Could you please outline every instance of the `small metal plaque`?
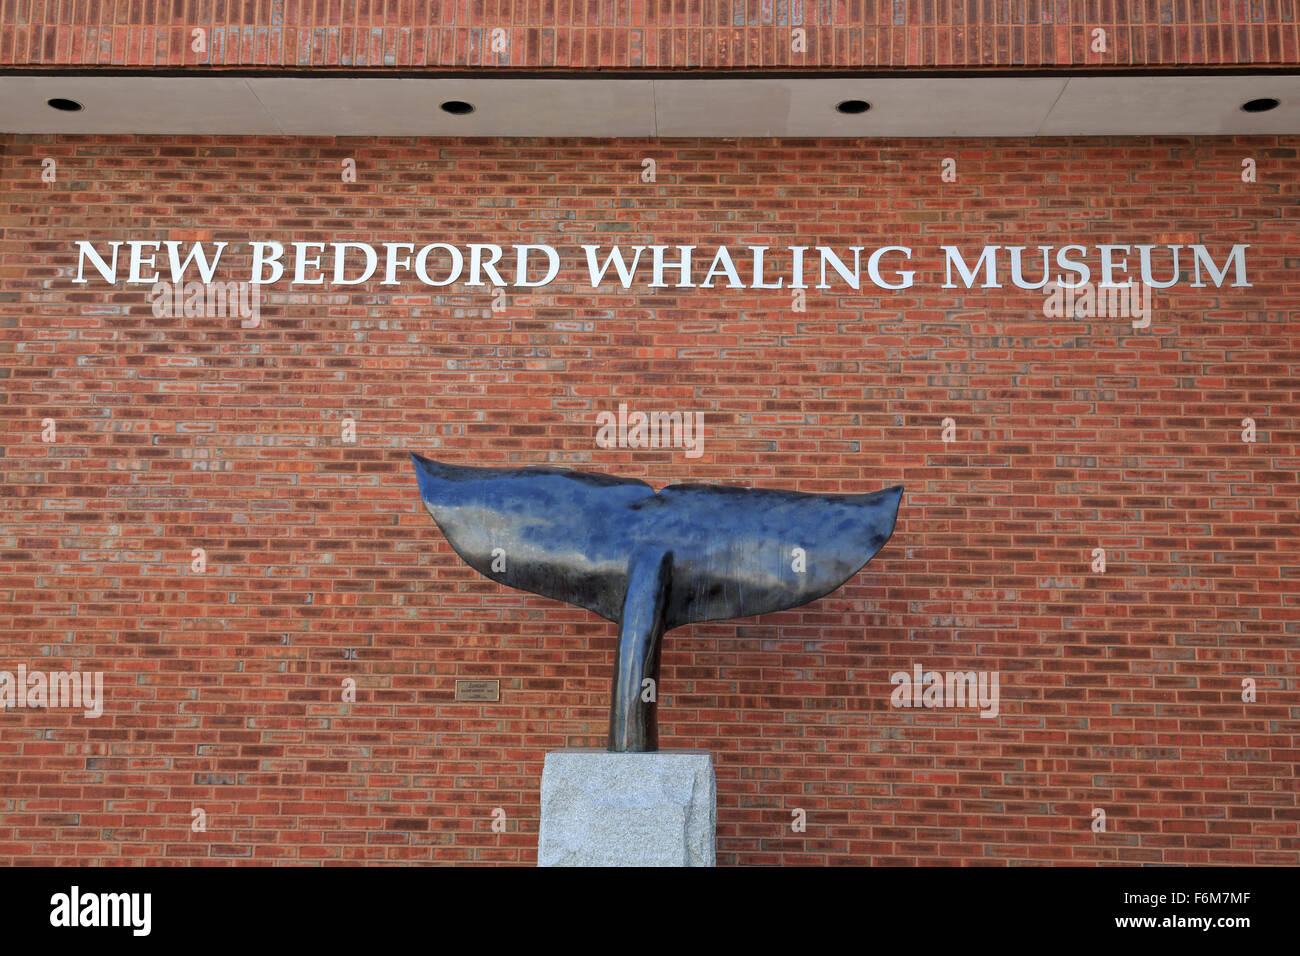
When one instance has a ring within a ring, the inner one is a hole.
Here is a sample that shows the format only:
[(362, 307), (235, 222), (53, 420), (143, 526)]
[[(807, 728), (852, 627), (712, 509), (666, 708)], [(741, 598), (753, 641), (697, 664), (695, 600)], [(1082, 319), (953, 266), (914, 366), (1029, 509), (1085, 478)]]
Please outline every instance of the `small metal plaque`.
[(456, 688), (455, 697), (456, 701), (500, 701), (499, 679), (456, 679), (455, 684)]

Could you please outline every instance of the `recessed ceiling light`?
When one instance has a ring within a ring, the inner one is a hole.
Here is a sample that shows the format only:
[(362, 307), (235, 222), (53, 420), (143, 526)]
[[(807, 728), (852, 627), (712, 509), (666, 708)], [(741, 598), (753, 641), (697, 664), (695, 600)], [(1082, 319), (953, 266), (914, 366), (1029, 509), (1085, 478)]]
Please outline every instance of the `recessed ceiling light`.
[(1261, 98), (1248, 101), (1241, 106), (1241, 109), (1246, 112), (1253, 113), (1265, 112), (1274, 109), (1279, 105), (1279, 101), (1274, 98)]
[(450, 100), (442, 103), (440, 108), (445, 112), (455, 115), (465, 115), (474, 112), (474, 106), (467, 102), (456, 100)]
[(840, 102), (835, 108), (839, 113), (851, 115), (865, 113), (871, 108), (869, 103), (863, 100), (857, 99), (851, 99)]
[(53, 98), (46, 101), (47, 105), (56, 110), (72, 112), (81, 111), (83, 108), (82, 104), (70, 99), (62, 98)]

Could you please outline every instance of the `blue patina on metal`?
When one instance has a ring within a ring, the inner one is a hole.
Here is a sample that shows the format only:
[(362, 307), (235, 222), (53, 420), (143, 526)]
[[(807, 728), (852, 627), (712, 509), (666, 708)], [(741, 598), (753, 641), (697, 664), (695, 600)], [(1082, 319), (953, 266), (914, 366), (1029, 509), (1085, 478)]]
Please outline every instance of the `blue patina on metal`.
[[(816, 494), (700, 484), (675, 484), (657, 492), (643, 481), (555, 468), (485, 468), (449, 465), (412, 454), (422, 499), (440, 529), (460, 557), (482, 575), (506, 585), (583, 607), (620, 625), (614, 673), (608, 748), (616, 752), (655, 751), (657, 744), (656, 712), (660, 638), (665, 631), (690, 623), (756, 615), (800, 606), (832, 592), (860, 570), (892, 536), (903, 486), (860, 495)], [(651, 679), (656, 693), (643, 693)]]

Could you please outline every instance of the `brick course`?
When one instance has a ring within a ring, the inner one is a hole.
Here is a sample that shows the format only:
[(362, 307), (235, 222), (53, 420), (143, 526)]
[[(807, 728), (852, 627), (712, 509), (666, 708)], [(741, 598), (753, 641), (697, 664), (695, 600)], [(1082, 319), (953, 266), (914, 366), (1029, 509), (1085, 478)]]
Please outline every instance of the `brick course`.
[[(712, 750), (718, 763), (720, 864), (1300, 863), (1296, 777), (1300, 613), (1297, 457), (1297, 137), (826, 141), (335, 140), (329, 138), (0, 136), (0, 469), (0, 669), (105, 670), (106, 714), (96, 721), (66, 710), (0, 712), (0, 863), (169, 863), (306, 862), (533, 863), (541, 760), (551, 748), (602, 745), (615, 629), (587, 612), (499, 587), (463, 566), (421, 507), (406, 452), (475, 464), (560, 464), (667, 483), (694, 480), (831, 492), (908, 486), (895, 536), (865, 570), (832, 596), (791, 612), (670, 631), (663, 656), (662, 745)], [(559, 279), (492, 312), (490, 293), (463, 287), (269, 288), (257, 330), (223, 318), (155, 318), (140, 286), (72, 285), (74, 239), (230, 240), (230, 263), (246, 263), (249, 239), (552, 243), (566, 256)], [(944, 288), (939, 245), (1067, 243), (1249, 243), (1249, 287), (1158, 292), (1149, 330), (1112, 318), (1045, 319), (1038, 292)], [(914, 245), (917, 285), (903, 292), (808, 290), (807, 313), (792, 312), (788, 291), (587, 288), (576, 259), (580, 243), (753, 244)], [(705, 455), (597, 448), (594, 416), (623, 400), (634, 408), (705, 412)], [(999, 671), (1001, 714), (890, 708), (891, 672), (924, 669)], [(500, 703), (455, 703), (455, 678), (501, 678)], [(644, 156), (658, 160), (657, 183), (639, 182)], [(1257, 160), (1259, 182), (1241, 182), (1241, 158)], [(1240, 441), (1242, 418), (1258, 422), (1258, 443)], [(944, 156), (957, 159), (958, 182), (940, 181)], [(1089, 571), (1095, 547), (1108, 550), (1107, 573)], [(189, 571), (194, 547), (206, 548), (207, 573)], [(206, 810), (207, 832), (190, 832), (191, 808)], [(357, 444), (340, 440), (345, 415), (357, 421)], [(346, 157), (357, 159), (358, 182), (339, 181)], [(1107, 811), (1107, 833), (1090, 831), (1093, 808)], [(957, 442), (939, 440), (944, 417), (957, 421)], [(1258, 681), (1258, 702), (1240, 700), (1245, 677)], [(339, 702), (347, 677), (358, 682), (357, 703)], [(41, 442), (42, 419), (56, 420), (57, 442)], [(807, 811), (807, 833), (791, 832), (794, 809)], [(492, 809), (506, 810), (507, 832), (492, 832)], [(56, 160), (57, 182), (41, 182), (44, 158)]]
[[(1295, 0), (1025, 0), (1018, 2), (983, 0), (742, 0), (682, 3), (678, 0), (601, 0), (595, 2), (520, 0), (423, 0), (227, 3), (216, 0), (57, 3), (52, 0), (4, 0), (0, 8), (0, 65), (33, 66), (351, 68), (355, 69), (706, 70), (1017, 67), (1115, 68), (1202, 65), (1293, 66), (1300, 61)], [(1107, 31), (1106, 52), (1092, 52), (1093, 30)], [(202, 51), (194, 51), (193, 30), (205, 31)], [(794, 30), (804, 31), (798, 50)]]

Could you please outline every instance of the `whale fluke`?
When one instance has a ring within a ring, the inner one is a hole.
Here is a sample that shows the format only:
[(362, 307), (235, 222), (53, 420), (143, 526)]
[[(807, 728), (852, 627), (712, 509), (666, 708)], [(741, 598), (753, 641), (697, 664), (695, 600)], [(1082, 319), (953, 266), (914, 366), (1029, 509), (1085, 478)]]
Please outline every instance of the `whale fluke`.
[(618, 752), (656, 749), (655, 703), (641, 701), (643, 680), (657, 680), (660, 634), (689, 623), (756, 615), (796, 607), (832, 592), (860, 570), (892, 535), (903, 486), (861, 495), (807, 494), (776, 490), (693, 484), (670, 485), (657, 493), (644, 481), (556, 468), (485, 468), (444, 464), (412, 453), (421, 497), (440, 530), (464, 561), (485, 576), (510, 586), (581, 606), (620, 625), (609, 748)]

